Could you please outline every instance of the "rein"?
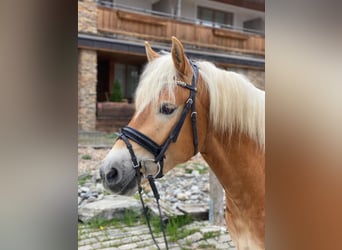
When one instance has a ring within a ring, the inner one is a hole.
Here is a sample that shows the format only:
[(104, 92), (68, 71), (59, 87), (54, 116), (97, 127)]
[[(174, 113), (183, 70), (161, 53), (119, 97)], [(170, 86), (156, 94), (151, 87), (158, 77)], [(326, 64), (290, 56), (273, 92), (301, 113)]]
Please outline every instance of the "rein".
[[(141, 179), (142, 175), (141, 170), (143, 167), (145, 171), (144, 177), (148, 179), (150, 185), (157, 203), (162, 230), (166, 249), (168, 249), (167, 239), (165, 232), (165, 225), (163, 221), (159, 201), (160, 197), (156, 186), (154, 180), (163, 177), (163, 168), (166, 150), (167, 150), (171, 142), (175, 143), (176, 142), (187, 115), (191, 111), (191, 116), (193, 136), (194, 154), (195, 156), (198, 151), (197, 119), (197, 116), (195, 99), (197, 90), (198, 70), (197, 66), (190, 61), (193, 71), (193, 76), (191, 85), (181, 81), (176, 81), (176, 85), (190, 90), (190, 94), (185, 104), (185, 106), (179, 119), (171, 131), (169, 136), (162, 145), (159, 145), (150, 138), (132, 127), (126, 126), (122, 128), (121, 133), (118, 133), (118, 138), (123, 140), (130, 154), (133, 166), (136, 172), (136, 176), (138, 185), (138, 190), (144, 213), (150, 233), (154, 242), (158, 249), (160, 249), (154, 237), (151, 227), (149, 217), (147, 213), (147, 209), (143, 200), (142, 195)], [(150, 152), (154, 157), (153, 163), (157, 166), (157, 170), (155, 174), (148, 173), (147, 165), (149, 160), (144, 160), (138, 161), (133, 149), (132, 145), (129, 140), (132, 140)]]

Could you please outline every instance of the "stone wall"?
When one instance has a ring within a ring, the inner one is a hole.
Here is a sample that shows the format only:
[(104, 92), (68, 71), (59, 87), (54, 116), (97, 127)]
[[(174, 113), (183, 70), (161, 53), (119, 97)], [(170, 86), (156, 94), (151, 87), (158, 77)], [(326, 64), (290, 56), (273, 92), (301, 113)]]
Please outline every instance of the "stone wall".
[(78, 32), (87, 33), (97, 33), (97, 5), (95, 0), (84, 0), (82, 1), (78, 1)]
[(78, 54), (78, 126), (79, 130), (90, 131), (95, 130), (96, 126), (96, 95), (97, 73), (97, 52), (93, 50), (79, 49)]
[[(239, 68), (235, 68), (233, 71), (244, 75), (257, 87), (263, 90), (265, 89), (265, 72), (260, 70), (247, 69)], [(229, 67), (228, 70), (230, 70)]]

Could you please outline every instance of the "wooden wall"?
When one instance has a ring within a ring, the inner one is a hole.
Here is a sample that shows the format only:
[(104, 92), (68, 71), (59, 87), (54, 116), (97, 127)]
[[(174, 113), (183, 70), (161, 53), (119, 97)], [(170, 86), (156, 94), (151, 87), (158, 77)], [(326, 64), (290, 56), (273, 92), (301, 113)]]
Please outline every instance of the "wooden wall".
[(265, 49), (265, 41), (264, 36), (255, 34), (248, 34), (230, 30), (211, 27), (207, 27), (173, 19), (166, 18), (114, 9), (99, 6), (97, 9), (98, 25), (98, 32), (102, 32), (116, 34), (131, 36), (150, 41), (170, 42), (171, 36), (175, 36), (182, 41), (182, 43), (191, 45), (197, 47), (201, 47), (211, 49), (217, 49), (227, 51), (232, 51), (249, 54), (264, 55)]

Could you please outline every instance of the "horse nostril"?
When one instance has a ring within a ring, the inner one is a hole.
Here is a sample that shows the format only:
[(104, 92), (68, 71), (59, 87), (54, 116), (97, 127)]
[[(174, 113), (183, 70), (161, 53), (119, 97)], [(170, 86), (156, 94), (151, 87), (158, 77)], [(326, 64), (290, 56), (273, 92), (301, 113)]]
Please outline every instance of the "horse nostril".
[(106, 178), (109, 183), (114, 182), (118, 175), (118, 170), (115, 168), (113, 168), (107, 173)]

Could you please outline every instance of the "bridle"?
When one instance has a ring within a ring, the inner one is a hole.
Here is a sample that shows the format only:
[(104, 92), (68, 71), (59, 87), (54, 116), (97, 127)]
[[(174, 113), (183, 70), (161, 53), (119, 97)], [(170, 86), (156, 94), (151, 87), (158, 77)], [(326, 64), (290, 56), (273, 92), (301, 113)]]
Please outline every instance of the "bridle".
[(152, 177), (157, 178), (161, 178), (163, 175), (163, 168), (165, 156), (165, 153), (169, 146), (171, 142), (175, 143), (176, 142), (187, 115), (191, 108), (191, 116), (193, 136), (194, 156), (198, 151), (197, 121), (197, 116), (195, 99), (196, 95), (197, 88), (198, 70), (197, 66), (190, 61), (191, 65), (193, 69), (193, 76), (191, 85), (185, 83), (181, 81), (176, 81), (176, 84), (179, 86), (190, 90), (190, 95), (185, 104), (185, 106), (178, 121), (173, 128), (165, 142), (161, 145), (159, 145), (150, 138), (144, 134), (133, 128), (129, 126), (126, 126), (121, 129), (121, 133), (118, 133), (118, 138), (124, 141), (130, 153), (134, 169), (140, 169), (141, 165), (141, 162), (138, 162), (135, 155), (130, 143), (127, 143), (128, 139), (135, 142), (144, 148), (148, 151), (155, 157), (154, 162), (159, 165), (159, 171)]
[(147, 164), (149, 160), (144, 160), (138, 161), (133, 149), (132, 145), (129, 140), (132, 140), (147, 150), (154, 156), (153, 163), (157, 165), (157, 170), (155, 174), (145, 174), (145, 177), (148, 179), (157, 202), (166, 249), (168, 249), (163, 220), (162, 221), (161, 210), (159, 204), (159, 194), (155, 185), (154, 180), (155, 179), (163, 177), (163, 170), (165, 154), (171, 142), (175, 143), (176, 142), (187, 115), (191, 111), (191, 118), (193, 135), (194, 155), (196, 155), (198, 151), (197, 119), (196, 104), (197, 81), (198, 79), (198, 67), (191, 61), (190, 61), (193, 71), (193, 75), (191, 85), (179, 80), (175, 81), (177, 85), (186, 89), (190, 90), (190, 94), (185, 104), (184, 108), (178, 121), (171, 131), (168, 137), (162, 145), (159, 145), (146, 135), (129, 126), (126, 126), (122, 128), (120, 133), (117, 134), (119, 139), (123, 140), (130, 154), (133, 167), (136, 171), (136, 175), (138, 182), (138, 189), (141, 201), (148, 226), (153, 239), (159, 250), (159, 247), (154, 238), (142, 196), (141, 191), (142, 191), (141, 184), (141, 168), (145, 168), (145, 173), (148, 173)]

